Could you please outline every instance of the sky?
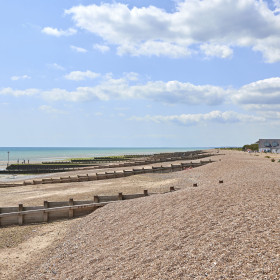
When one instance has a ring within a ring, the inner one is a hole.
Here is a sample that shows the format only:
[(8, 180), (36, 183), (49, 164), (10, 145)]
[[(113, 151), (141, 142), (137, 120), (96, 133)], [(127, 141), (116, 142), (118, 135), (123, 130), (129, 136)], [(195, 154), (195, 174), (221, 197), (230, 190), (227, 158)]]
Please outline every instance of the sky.
[(199, 147), (240, 146), (255, 142), (260, 138), (280, 138), (280, 0), (236, 0), (128, 0), (116, 1), (64, 0), (12, 0), (0, 2), (0, 30), (1, 34), (0, 55), (0, 146), (73, 147)]

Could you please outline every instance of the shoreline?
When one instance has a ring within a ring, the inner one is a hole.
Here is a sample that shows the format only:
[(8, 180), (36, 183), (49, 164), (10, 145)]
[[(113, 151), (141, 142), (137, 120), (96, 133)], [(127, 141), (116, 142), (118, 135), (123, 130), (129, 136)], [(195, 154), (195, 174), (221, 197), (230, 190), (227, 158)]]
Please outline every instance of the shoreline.
[[(0, 182), (16, 182), (22, 180), (26, 180), (36, 178), (43, 178), (51, 176), (55, 176), (56, 173), (48, 173), (46, 174), (0, 174)], [(50, 162), (55, 161), (65, 160), (72, 159), (68, 157), (66, 158), (49, 157), (47, 158), (43, 158)], [(5, 166), (0, 160), (0, 170), (5, 170), (7, 162), (6, 161)], [(40, 164), (44, 161), (39, 160), (41, 161), (30, 161), (29, 164)], [(186, 148), (186, 150), (182, 149), (182, 152), (188, 152), (195, 151), (197, 150), (192, 150), (192, 148)], [(148, 156), (162, 154), (160, 153), (155, 153), (151, 154), (143, 155), (144, 156)], [(17, 161), (10, 161), (10, 165), (13, 164), (17, 164)], [(125, 156), (128, 154), (120, 154), (118, 155), (111, 155), (114, 156)], [(138, 153), (134, 153), (136, 154), (129, 154), (132, 155), (138, 156), (140, 154)], [(203, 151), (207, 151), (212, 149), (204, 149), (206, 150), (201, 150)], [(101, 157), (105, 157), (107, 156), (103, 156)], [(157, 149), (162, 149), (160, 148), (159, 148)], [(170, 149), (168, 148), (167, 148), (165, 149)], [(174, 152), (175, 153), (179, 151)], [(85, 159), (87, 159), (86, 156)], [(68, 171), (64, 172), (67, 173), (67, 172)]]
[[(234, 151), (223, 151), (223, 155), (217, 156), (214, 163), (190, 170), (164, 174), (147, 174), (105, 181), (72, 183), (61, 186), (47, 185), (31, 187), (0, 189), (0, 193), (8, 200), (20, 194), (20, 200), (14, 200), (13, 205), (20, 203), (28, 205), (42, 205), (42, 200), (59, 201), (71, 197), (77, 200), (86, 200), (96, 194), (136, 193), (145, 189), (157, 191), (173, 185), (181, 190), (172, 193), (116, 203), (99, 209), (85, 217), (67, 221), (40, 225), (6, 228), (1, 231), (7, 235), (16, 235), (25, 236), (25, 240), (11, 248), (0, 249), (0, 267), (5, 279), (69, 279), (75, 275), (85, 279), (174, 279), (205, 279), (206, 272), (209, 279), (228, 278), (249, 279), (260, 278), (275, 279), (279, 276), (280, 258), (279, 244), (280, 180), (279, 175), (280, 163), (264, 156)], [(198, 187), (194, 188), (192, 183), (198, 183)], [(38, 248), (38, 244), (46, 245)], [(224, 180), (221, 185), (218, 180)]]

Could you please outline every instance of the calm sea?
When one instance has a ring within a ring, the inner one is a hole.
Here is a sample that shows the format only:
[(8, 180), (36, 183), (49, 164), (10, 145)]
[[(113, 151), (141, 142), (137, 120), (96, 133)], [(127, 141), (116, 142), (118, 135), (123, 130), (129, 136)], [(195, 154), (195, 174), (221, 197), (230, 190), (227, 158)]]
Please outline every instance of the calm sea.
[(19, 160), (20, 164), (24, 159), (27, 163), (28, 159), (30, 163), (35, 162), (49, 161), (58, 160), (63, 160), (71, 158), (93, 157), (104, 156), (129, 155), (145, 154), (145, 155), (157, 153), (171, 152), (188, 151), (206, 149), (210, 149), (206, 147), (182, 148), (143, 148), (107, 148), (85, 147), (0, 147), (0, 169), (4, 169), (6, 166), (9, 158), (9, 163), (15, 163)]

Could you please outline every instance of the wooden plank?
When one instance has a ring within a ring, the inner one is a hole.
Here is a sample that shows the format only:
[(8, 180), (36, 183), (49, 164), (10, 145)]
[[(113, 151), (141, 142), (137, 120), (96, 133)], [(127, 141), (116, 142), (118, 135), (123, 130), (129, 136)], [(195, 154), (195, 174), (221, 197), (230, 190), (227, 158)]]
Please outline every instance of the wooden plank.
[[(43, 215), (43, 220), (44, 222), (48, 222), (48, 212), (44, 212)], [(46, 210), (49, 206), (49, 205), (48, 201), (44, 201), (44, 207)]]
[(48, 202), (48, 206), (49, 208), (60, 207), (67, 206), (68, 204), (68, 202), (66, 201), (62, 201), (60, 202)]
[(1, 210), (1, 214), (5, 213), (16, 212), (18, 211), (18, 207), (2, 207)]
[[(73, 209), (69, 209), (69, 218), (73, 218), (74, 216), (74, 210)], [(73, 206), (74, 204), (73, 198), (70, 198), (69, 201), (69, 206)]]
[(19, 225), (23, 225), (23, 216), (21, 212), (23, 211), (23, 204), (19, 204), (18, 209), (18, 223)]
[(118, 199), (121, 200), (126, 200), (140, 198), (145, 196), (144, 193), (142, 194), (138, 194), (126, 195), (122, 195), (122, 199)]

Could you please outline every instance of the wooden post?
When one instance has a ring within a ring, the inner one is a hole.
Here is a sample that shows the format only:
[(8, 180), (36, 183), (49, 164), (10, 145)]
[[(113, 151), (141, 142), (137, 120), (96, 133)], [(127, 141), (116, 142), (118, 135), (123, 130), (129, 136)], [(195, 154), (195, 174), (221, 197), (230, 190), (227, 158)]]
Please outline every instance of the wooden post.
[(173, 165), (171, 163), (171, 172), (173, 172)]
[(95, 196), (94, 197), (94, 201), (95, 203), (99, 203), (100, 200), (98, 195), (97, 195)]
[(23, 225), (23, 214), (21, 213), (23, 210), (23, 204), (19, 204), (18, 209), (19, 214), (18, 215), (18, 223), (19, 225)]
[(144, 190), (144, 196), (148, 196), (148, 190)]
[(87, 174), (86, 174), (88, 182), (89, 180), (89, 175)]
[(123, 200), (123, 195), (124, 194), (120, 193), (118, 195), (118, 200)]
[[(43, 215), (43, 220), (44, 222), (48, 222), (48, 212), (44, 212)], [(49, 206), (48, 203), (49, 205), (48, 201), (44, 201), (44, 207), (46, 210)]]
[(170, 192), (175, 191), (175, 190), (174, 186), (171, 186), (170, 188)]
[[(69, 209), (69, 218), (73, 218), (74, 216), (74, 210), (73, 209)], [(69, 206), (74, 206), (74, 203), (73, 198), (70, 198), (69, 201)]]
[(117, 174), (115, 170), (114, 171), (114, 178), (117, 178)]

